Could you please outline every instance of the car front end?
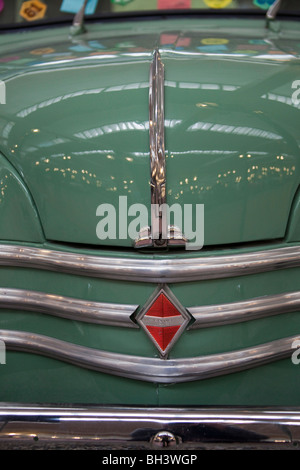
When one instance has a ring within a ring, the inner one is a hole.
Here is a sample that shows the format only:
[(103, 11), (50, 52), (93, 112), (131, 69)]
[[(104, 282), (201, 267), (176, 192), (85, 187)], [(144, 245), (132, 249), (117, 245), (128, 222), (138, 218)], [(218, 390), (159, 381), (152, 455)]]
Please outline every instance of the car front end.
[[(276, 1), (265, 11), (256, 2), (234, 1), (208, 8), (209, 0), (194, 8), (135, 10), (135, 1), (122, 6), (111, 3), (115, 11), (84, 17), (85, 2), (74, 23), (64, 17), (59, 23), (29, 16), (34, 5), (26, 5), (16, 12), (19, 23), (5, 27), (0, 39), (0, 205), (0, 448), (25, 448), (180, 449), (298, 448), (300, 438), (299, 373), (300, 351), (300, 157), (299, 153), (300, 55), (299, 11)], [(48, 2), (22, 2), (36, 4), (40, 16)]]

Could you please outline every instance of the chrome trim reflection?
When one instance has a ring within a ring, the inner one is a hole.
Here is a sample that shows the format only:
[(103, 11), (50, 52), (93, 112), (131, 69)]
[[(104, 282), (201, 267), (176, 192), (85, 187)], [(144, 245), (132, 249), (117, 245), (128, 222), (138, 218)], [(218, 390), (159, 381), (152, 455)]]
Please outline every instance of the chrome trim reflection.
[(281, 339), (241, 350), (191, 358), (171, 359), (166, 360), (156, 358), (142, 357), (109, 352), (98, 350), (33, 333), (18, 331), (0, 330), (0, 338), (5, 344), (7, 350), (11, 350), (42, 355), (77, 366), (113, 375), (144, 381), (165, 384), (187, 382), (215, 377), (241, 371), (283, 359), (291, 357), (294, 346), (300, 339), (300, 335)]
[(89, 301), (46, 293), (19, 289), (5, 288), (0, 288), (0, 309), (12, 309), (42, 313), (71, 320), (101, 324), (104, 325), (119, 326), (133, 328), (139, 328), (129, 317), (137, 310), (138, 305), (131, 305), (108, 303)]
[[(66, 446), (67, 449), (91, 446), (96, 449), (153, 449), (152, 444), (157, 433), (168, 432), (174, 435), (178, 444), (178, 449), (184, 450), (221, 449), (247, 449), (260, 448), (273, 449), (285, 448), (297, 449), (300, 441), (300, 411), (298, 407), (285, 408), (281, 407), (184, 407), (176, 408), (110, 407), (100, 408), (96, 406), (67, 407), (4, 403), (0, 403), (0, 447), (5, 449), (25, 447), (34, 448), (52, 448)], [(188, 463), (186, 458), (184, 463)]]
[(188, 329), (195, 329), (230, 324), (257, 319), (280, 314), (295, 312), (300, 310), (300, 291), (261, 297), (245, 301), (224, 304), (203, 306), (197, 306), (186, 308), (196, 321)]
[(135, 256), (129, 257), (101, 256), (16, 245), (0, 245), (0, 266), (9, 266), (38, 269), (60, 272), (83, 276), (140, 282), (161, 283), (173, 283), (213, 279), (217, 279), (261, 273), (284, 269), (300, 267), (300, 246), (285, 247), (238, 254), (226, 254), (219, 256), (185, 257), (167, 258), (139, 257)]

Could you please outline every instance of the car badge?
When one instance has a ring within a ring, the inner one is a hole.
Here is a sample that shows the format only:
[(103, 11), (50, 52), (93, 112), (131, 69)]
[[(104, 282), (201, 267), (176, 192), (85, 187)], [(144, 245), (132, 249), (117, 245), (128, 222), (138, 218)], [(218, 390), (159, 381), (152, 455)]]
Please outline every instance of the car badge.
[(158, 350), (162, 358), (166, 358), (171, 349), (188, 325), (192, 317), (168, 288), (165, 286), (155, 291), (136, 318), (138, 324), (143, 328)]

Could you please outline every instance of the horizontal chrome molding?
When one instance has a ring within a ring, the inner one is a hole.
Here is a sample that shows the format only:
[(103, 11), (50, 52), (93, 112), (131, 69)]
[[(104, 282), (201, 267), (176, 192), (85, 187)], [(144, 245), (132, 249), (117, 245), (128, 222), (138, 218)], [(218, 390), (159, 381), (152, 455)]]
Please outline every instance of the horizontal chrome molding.
[(76, 275), (140, 282), (163, 283), (170, 283), (222, 278), (234, 277), (296, 267), (300, 267), (300, 246), (295, 246), (244, 253), (233, 255), (211, 256), (159, 259), (130, 257), (126, 258), (90, 255), (16, 245), (0, 245), (0, 266), (9, 266), (47, 270), (68, 273)]
[(139, 380), (158, 383), (175, 383), (199, 380), (241, 371), (286, 358), (291, 358), (293, 350), (293, 344), (300, 340), (300, 335), (277, 340), (245, 349), (217, 354), (197, 357), (177, 359), (162, 359), (119, 354), (93, 349), (52, 338), (27, 332), (0, 330), (0, 339), (5, 343), (7, 350), (11, 350), (43, 355), (78, 366), (118, 376)]
[(190, 329), (195, 329), (230, 324), (262, 318), (275, 315), (300, 311), (300, 291), (296, 291), (277, 295), (260, 297), (245, 301), (224, 304), (204, 306), (198, 306), (187, 308), (187, 309), (193, 317), (195, 321), (190, 327)]
[(108, 303), (96, 302), (84, 300), (34, 291), (9, 288), (0, 288), (0, 309), (6, 308), (15, 310), (36, 312), (73, 320), (108, 325), (135, 328), (139, 328), (130, 318), (139, 305), (132, 305)]
[(163, 431), (171, 433), (177, 438), (177, 449), (190, 449), (221, 448), (244, 449), (248, 447), (267, 448), (291, 447), (297, 450), (300, 439), (300, 408), (264, 407), (232, 407), (164, 408), (110, 407), (100, 408), (96, 406), (63, 407), (4, 403), (0, 403), (0, 448), (20, 448), (20, 445), (32, 448), (43, 448), (43, 446), (65, 446), (69, 449), (72, 445), (77, 448), (89, 446), (111, 449), (154, 449), (155, 436)]

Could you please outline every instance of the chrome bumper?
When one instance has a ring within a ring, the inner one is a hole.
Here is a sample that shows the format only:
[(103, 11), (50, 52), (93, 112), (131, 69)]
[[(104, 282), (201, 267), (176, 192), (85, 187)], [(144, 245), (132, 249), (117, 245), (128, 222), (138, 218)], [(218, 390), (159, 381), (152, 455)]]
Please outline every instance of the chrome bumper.
[(36, 448), (49, 449), (62, 448), (75, 449), (88, 448), (100, 449), (149, 450), (175, 450), (179, 451), (209, 449), (300, 449), (300, 408), (190, 408), (131, 408), (65, 407), (1, 404), (0, 409), (0, 449), (32, 449)]

